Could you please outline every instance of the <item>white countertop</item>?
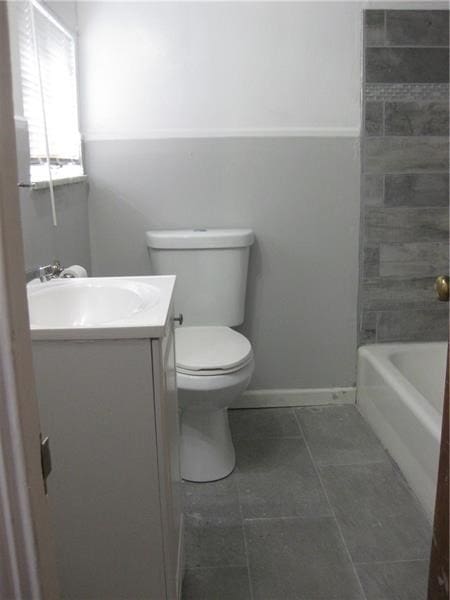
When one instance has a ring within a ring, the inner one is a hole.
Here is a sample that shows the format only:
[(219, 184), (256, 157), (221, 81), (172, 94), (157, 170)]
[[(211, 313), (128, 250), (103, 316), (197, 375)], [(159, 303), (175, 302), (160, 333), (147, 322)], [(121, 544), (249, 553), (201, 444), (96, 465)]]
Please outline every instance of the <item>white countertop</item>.
[[(46, 286), (61, 290), (64, 285), (64, 291), (69, 292), (72, 284), (80, 287), (84, 286), (99, 289), (104, 285), (109, 289), (122, 283), (139, 286), (147, 285), (157, 289), (159, 293), (157, 299), (123, 318), (107, 322), (83, 324), (77, 323), (71, 326), (63, 325), (58, 321), (57, 316), (60, 307), (52, 300), (55, 311), (55, 323), (50, 317), (50, 325), (45, 325), (33, 323), (33, 315), (37, 312), (30, 309), (30, 327), (32, 340), (83, 340), (118, 339), (160, 338), (165, 336), (170, 325), (172, 299), (175, 283), (175, 276), (117, 277), (93, 278), (56, 279), (45, 283), (33, 281), (27, 287), (30, 304), (39, 295), (42, 306)], [(52, 305), (50, 301), (48, 309), (51, 318)]]

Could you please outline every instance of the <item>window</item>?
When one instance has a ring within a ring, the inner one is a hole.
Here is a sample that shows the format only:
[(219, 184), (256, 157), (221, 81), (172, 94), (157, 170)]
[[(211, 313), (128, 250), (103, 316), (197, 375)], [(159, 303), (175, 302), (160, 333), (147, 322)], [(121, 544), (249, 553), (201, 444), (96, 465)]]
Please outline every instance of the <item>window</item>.
[(21, 88), (24, 117), (28, 123), (30, 154), (30, 173), (32, 182), (47, 181), (76, 176), (83, 175), (78, 116), (75, 47), (75, 37), (48, 11), (36, 0), (15, 2), (18, 46), (20, 60)]

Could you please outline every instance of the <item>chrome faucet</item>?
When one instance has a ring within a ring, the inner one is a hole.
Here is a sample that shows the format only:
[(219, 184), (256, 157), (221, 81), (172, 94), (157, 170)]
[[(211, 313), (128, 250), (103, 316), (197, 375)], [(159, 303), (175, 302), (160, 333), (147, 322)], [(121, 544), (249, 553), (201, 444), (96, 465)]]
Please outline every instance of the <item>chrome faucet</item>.
[(38, 267), (38, 275), (41, 282), (45, 282), (55, 278), (59, 278), (64, 270), (64, 268), (57, 259), (51, 264)]
[(62, 278), (71, 278), (76, 277), (70, 273), (64, 273), (65, 268), (61, 264), (58, 260), (54, 260), (53, 263), (44, 266), (40, 266), (34, 269), (29, 270), (25, 272), (27, 284), (38, 277), (42, 283), (44, 283), (53, 279)]

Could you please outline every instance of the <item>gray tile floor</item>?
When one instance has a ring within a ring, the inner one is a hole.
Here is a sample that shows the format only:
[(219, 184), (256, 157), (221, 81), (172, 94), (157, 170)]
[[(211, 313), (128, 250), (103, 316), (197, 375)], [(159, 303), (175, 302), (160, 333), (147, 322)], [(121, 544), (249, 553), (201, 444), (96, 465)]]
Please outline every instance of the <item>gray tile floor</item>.
[(222, 481), (205, 484), (183, 483), (186, 521), (186, 571), (183, 588), (183, 600), (424, 600), (426, 596), (427, 567), (430, 541), (430, 529), (421, 508), (400, 473), (353, 405), (309, 408), (254, 409), (230, 411), (230, 422), (237, 455), (237, 466), (232, 475)]

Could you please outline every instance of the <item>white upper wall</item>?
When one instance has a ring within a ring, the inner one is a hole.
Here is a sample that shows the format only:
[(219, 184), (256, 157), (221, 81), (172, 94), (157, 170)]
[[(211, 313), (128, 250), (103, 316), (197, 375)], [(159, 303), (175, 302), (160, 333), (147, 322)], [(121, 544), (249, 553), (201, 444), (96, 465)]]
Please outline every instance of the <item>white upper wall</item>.
[(221, 3), (177, 2), (79, 2), (78, 7), (80, 42), (80, 78), (82, 129), (87, 138), (142, 138), (159, 136), (235, 134), (266, 132), (291, 133), (338, 129), (353, 134), (358, 131), (360, 122), (360, 66), (361, 8), (358, 2), (225, 2)]

